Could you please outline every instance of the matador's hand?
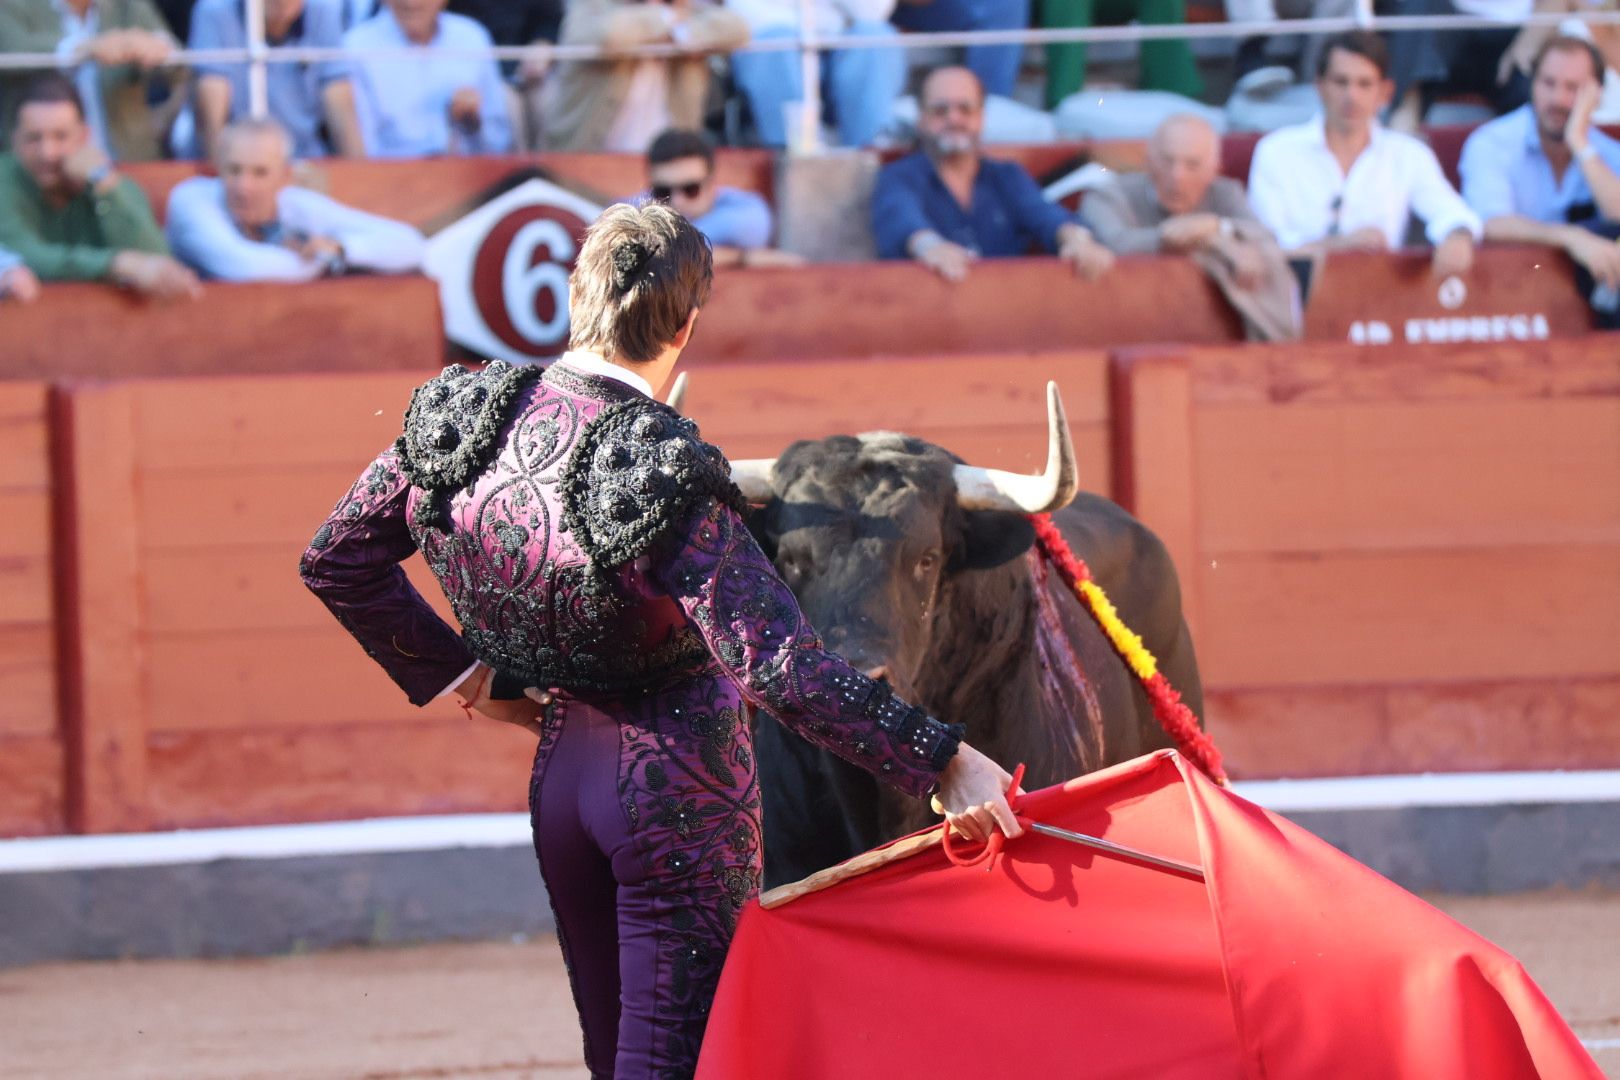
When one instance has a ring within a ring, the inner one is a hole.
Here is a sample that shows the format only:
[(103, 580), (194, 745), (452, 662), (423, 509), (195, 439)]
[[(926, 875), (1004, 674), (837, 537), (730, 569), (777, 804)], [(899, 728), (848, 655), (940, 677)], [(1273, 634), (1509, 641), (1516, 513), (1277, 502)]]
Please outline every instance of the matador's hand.
[(512, 700), (497, 700), (488, 696), (493, 682), (494, 670), (481, 662), (454, 690), (462, 699), (464, 708), (476, 711), (492, 719), (522, 727), (539, 737), (543, 731), (539, 720), (543, 703), (530, 696), (540, 691), (526, 690), (524, 698)]

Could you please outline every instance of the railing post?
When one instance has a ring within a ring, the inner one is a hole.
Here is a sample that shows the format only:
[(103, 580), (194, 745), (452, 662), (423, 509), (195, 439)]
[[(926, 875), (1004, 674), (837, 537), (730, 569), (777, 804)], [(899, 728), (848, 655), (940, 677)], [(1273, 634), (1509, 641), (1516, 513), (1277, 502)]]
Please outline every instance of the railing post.
[(798, 4), (801, 72), (803, 91), (799, 108), (800, 121), (796, 137), (792, 141), (790, 151), (806, 155), (819, 153), (822, 149), (821, 137), (822, 96), (820, 54), (816, 37), (812, 0), (799, 0)]
[(268, 90), (267, 77), (264, 0), (245, 0), (245, 14), (249, 61), (248, 82), (250, 115), (258, 120), (268, 116)]

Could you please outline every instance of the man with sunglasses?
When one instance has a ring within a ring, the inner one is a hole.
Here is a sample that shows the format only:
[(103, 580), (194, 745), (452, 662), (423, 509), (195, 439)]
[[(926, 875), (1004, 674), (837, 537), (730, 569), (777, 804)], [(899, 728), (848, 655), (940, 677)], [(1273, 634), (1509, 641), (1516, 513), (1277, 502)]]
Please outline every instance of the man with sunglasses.
[(1113, 265), (1113, 255), (1063, 207), (1046, 201), (1038, 185), (1020, 165), (984, 158), (980, 152), (985, 95), (978, 78), (964, 67), (946, 67), (929, 74), (920, 93), (919, 150), (883, 168), (877, 179), (872, 206), (872, 227), (880, 258), (914, 258), (950, 282), (965, 280), (972, 263), (981, 257), (1015, 257), (1038, 249), (1057, 254), (1087, 279), (1097, 279)]
[(716, 267), (800, 265), (803, 260), (789, 253), (774, 251), (769, 246), (774, 219), (768, 203), (759, 193), (717, 184), (715, 173), (715, 151), (708, 137), (697, 130), (669, 129), (657, 136), (647, 150), (650, 199), (668, 205), (696, 226), (709, 239)]

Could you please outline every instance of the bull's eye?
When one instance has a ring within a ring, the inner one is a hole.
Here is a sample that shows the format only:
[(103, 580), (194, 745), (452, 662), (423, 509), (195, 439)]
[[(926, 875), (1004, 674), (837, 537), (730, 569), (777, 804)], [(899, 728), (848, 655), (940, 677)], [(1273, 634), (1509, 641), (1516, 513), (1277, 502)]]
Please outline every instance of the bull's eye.
[(936, 570), (940, 561), (940, 556), (937, 551), (929, 550), (919, 557), (916, 566), (916, 572), (920, 575), (930, 574)]

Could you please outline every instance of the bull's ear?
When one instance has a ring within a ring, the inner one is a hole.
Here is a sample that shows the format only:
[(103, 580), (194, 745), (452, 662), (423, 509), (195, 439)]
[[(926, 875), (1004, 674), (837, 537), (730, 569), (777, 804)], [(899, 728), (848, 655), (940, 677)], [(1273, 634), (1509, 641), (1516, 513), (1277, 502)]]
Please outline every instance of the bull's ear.
[(951, 562), (951, 570), (984, 570), (1000, 566), (1020, 556), (1030, 548), (1035, 539), (1034, 529), (1027, 517), (1019, 513), (998, 511), (971, 511), (964, 514), (963, 540)]
[(748, 529), (767, 557), (774, 563), (777, 556), (777, 537), (779, 533), (776, 521), (779, 499), (773, 498), (764, 505), (750, 508), (746, 521)]

